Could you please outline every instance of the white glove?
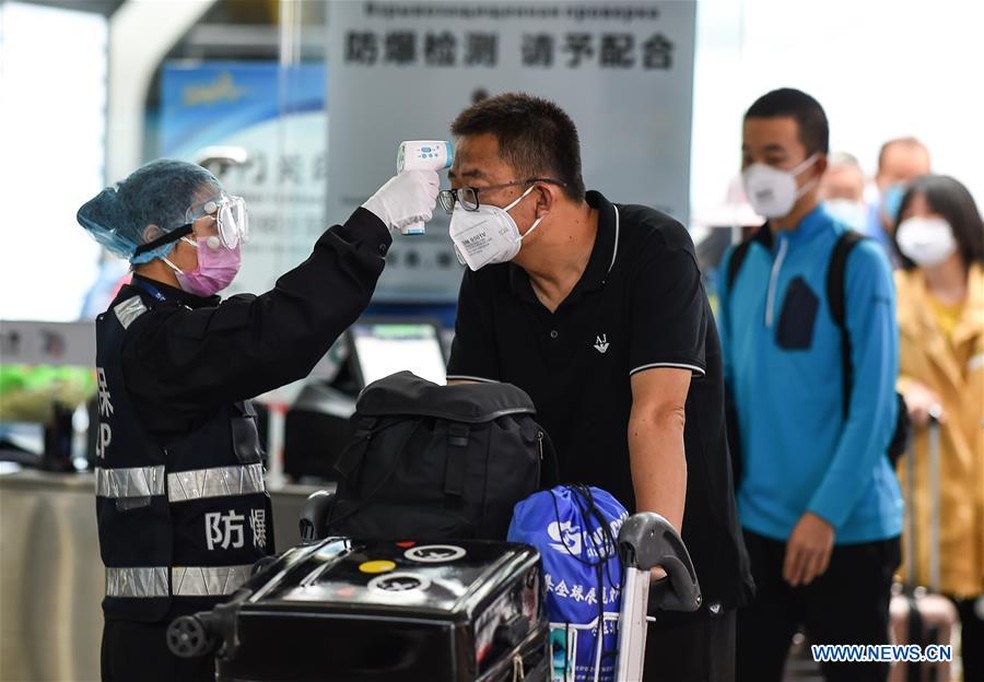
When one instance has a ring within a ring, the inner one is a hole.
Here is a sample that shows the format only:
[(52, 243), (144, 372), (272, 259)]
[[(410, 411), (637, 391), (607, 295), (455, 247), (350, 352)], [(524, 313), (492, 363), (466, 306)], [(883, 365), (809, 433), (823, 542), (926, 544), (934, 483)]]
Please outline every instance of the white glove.
[(361, 206), (374, 214), (393, 231), (397, 231), (404, 227), (429, 221), (432, 217), (440, 186), (440, 180), (437, 172), (433, 170), (409, 170), (396, 175), (389, 180)]

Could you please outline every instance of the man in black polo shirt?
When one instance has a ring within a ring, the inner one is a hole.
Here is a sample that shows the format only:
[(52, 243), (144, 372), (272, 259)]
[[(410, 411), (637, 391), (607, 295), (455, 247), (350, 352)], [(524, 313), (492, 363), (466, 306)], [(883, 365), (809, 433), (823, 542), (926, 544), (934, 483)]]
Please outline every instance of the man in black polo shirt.
[(479, 102), (460, 114), (450, 129), (458, 139), (450, 189), (441, 193), (442, 205), (452, 213), (450, 232), (460, 258), (469, 265), (462, 282), (448, 377), (452, 381), (506, 381), (525, 389), (536, 403), (539, 420), (556, 443), (563, 481), (588, 483), (610, 491), (630, 510), (655, 510), (681, 529), (696, 566), (705, 601), (696, 614), (660, 614), (647, 639), (646, 680), (733, 680), (735, 611), (750, 595), (751, 581), (737, 520), (725, 431), (720, 345), (687, 229), (671, 218), (648, 207), (611, 204), (601, 193), (584, 191), (577, 131), (569, 117), (551, 102), (520, 94), (505, 94)]

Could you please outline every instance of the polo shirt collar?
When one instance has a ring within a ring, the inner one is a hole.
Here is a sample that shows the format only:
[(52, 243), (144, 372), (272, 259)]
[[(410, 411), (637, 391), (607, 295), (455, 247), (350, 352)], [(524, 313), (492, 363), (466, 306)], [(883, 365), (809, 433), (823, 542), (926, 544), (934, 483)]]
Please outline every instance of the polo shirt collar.
[(620, 224), (617, 213), (617, 208), (599, 192), (591, 190), (586, 193), (586, 202), (598, 211), (598, 229), (590, 258), (585, 270), (575, 290), (591, 291), (599, 288), (606, 282), (618, 256), (618, 247)]
[[(618, 247), (620, 226), (616, 207), (599, 192), (593, 190), (586, 192), (586, 201), (590, 207), (598, 210), (598, 226), (592, 251), (584, 272), (567, 299), (572, 299), (581, 294), (596, 290), (605, 284), (618, 256)], [(510, 288), (513, 293), (531, 302), (538, 302), (529, 280), (528, 274), (519, 266), (509, 262), (509, 278)]]

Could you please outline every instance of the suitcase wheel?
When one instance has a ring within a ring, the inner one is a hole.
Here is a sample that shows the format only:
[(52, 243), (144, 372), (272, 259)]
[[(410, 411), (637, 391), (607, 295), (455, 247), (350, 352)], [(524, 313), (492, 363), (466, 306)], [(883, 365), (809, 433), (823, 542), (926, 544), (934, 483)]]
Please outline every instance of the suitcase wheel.
[(199, 619), (194, 616), (183, 616), (172, 622), (167, 631), (167, 641), (168, 647), (172, 653), (179, 657), (190, 658), (204, 655), (213, 648), (215, 641), (209, 634)]

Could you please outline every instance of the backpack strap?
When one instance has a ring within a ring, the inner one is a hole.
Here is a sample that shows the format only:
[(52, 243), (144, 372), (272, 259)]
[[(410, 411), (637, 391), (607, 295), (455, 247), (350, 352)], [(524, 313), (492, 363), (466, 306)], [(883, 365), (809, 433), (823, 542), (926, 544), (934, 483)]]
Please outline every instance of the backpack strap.
[(358, 417), (356, 424), (356, 430), (349, 445), (341, 454), (333, 467), (343, 479), (347, 479), (352, 472), (360, 465), (367, 449), (378, 420), (373, 417)]
[(737, 245), (732, 253), (731, 258), (728, 263), (726, 279), (728, 290), (731, 290), (751, 245), (751, 239), (746, 239)]
[(772, 248), (773, 242), (773, 237), (767, 223), (758, 228), (736, 246), (729, 261), (726, 276), (727, 287), (729, 291), (731, 290), (753, 242), (757, 242), (768, 250)]
[(826, 284), (828, 305), (833, 319), (841, 334), (843, 388), (844, 392), (843, 407), (845, 419), (849, 412), (849, 404), (853, 381), (853, 367), (851, 361), (851, 343), (846, 323), (846, 269), (847, 259), (854, 246), (865, 238), (856, 231), (848, 230), (841, 234), (834, 246), (828, 268)]
[(444, 489), (445, 494), (461, 497), (464, 493), (466, 454), (469, 441), (470, 428), (468, 424), (456, 423), (450, 423), (448, 427), (448, 435), (445, 466)]

